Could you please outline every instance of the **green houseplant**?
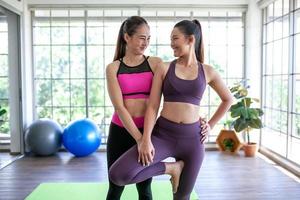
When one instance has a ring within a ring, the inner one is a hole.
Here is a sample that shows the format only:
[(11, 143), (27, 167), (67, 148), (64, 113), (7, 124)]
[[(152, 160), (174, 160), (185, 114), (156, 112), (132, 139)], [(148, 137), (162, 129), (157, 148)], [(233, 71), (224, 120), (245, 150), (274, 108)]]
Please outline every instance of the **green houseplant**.
[(0, 106), (0, 128), (3, 122), (2, 116), (5, 114), (6, 114), (6, 110)]
[(250, 139), (250, 131), (253, 129), (259, 129), (263, 127), (261, 119), (262, 114), (263, 116), (263, 111), (259, 108), (253, 107), (253, 103), (257, 102), (258, 104), (259, 100), (255, 98), (253, 98), (248, 96), (248, 90), (249, 86), (244, 87), (243, 82), (239, 82), (232, 87), (230, 89), (237, 101), (234, 105), (232, 105), (229, 111), (231, 112), (231, 117), (234, 119), (233, 124), (234, 130), (237, 132), (244, 132), (246, 135), (246, 142), (244, 145), (245, 155), (248, 156), (254, 156), (257, 148), (255, 143), (251, 142)]

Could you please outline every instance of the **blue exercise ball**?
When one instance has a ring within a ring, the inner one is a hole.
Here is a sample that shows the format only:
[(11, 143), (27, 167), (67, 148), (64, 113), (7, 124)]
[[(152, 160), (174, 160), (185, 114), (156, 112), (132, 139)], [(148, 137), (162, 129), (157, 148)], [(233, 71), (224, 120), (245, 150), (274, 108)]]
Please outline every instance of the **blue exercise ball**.
[(44, 156), (48, 156), (53, 154), (57, 152), (61, 146), (62, 142), (62, 133), (63, 129), (62, 128), (58, 123), (53, 120), (44, 118), (45, 119), (40, 119), (35, 121), (30, 125), (25, 133), (25, 143), (30, 151), (35, 154), (37, 155)]
[(72, 122), (67, 125), (63, 132), (63, 144), (67, 150), (73, 154), (77, 157), (81, 157), (86, 156), (92, 153), (97, 150), (101, 143), (101, 136), (100, 131), (97, 125), (92, 121), (88, 119), (79, 119), (81, 120), (76, 120)]

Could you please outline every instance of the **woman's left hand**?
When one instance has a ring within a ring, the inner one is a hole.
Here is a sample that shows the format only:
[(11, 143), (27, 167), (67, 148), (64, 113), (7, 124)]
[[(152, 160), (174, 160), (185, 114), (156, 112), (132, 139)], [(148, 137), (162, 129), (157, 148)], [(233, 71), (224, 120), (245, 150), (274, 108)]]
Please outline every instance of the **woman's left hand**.
[(200, 118), (201, 132), (201, 137), (202, 135), (201, 139), (201, 143), (205, 143), (204, 142), (207, 138), (210, 133), (211, 128), (210, 127), (209, 123), (203, 118)]

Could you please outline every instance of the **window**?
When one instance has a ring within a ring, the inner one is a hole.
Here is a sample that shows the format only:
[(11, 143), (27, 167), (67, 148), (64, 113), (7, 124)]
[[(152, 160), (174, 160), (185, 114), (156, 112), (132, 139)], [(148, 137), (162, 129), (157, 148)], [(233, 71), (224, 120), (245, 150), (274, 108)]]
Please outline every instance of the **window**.
[(8, 63), (8, 28), (7, 19), (5, 15), (0, 10), (0, 44), (1, 42), (0, 49), (0, 104), (1, 108), (4, 108), (7, 112), (0, 120), (4, 120), (0, 123), (0, 136), (7, 136), (9, 133), (9, 79), (8, 68), (9, 70)]
[[(283, 156), (291, 160), (300, 164), (299, 156), (296, 156), (300, 149), (300, 100), (299, 90), (300, 80), (300, 69), (299, 71), (300, 61), (298, 57), (292, 55), (297, 55), (300, 48), (300, 39), (299, 35), (300, 31), (299, 25), (300, 19), (300, 12), (299, 8), (295, 10), (290, 11), (289, 0), (277, 0), (272, 3), (263, 9), (265, 18), (263, 23), (264, 35), (263, 50), (264, 48), (263, 78), (263, 108), (265, 113), (264, 118), (265, 127), (262, 131), (262, 145)], [(288, 27), (292, 26), (290, 21), (291, 17), (294, 17), (295, 27), (294, 32)], [(295, 45), (290, 45), (293, 40)], [(294, 62), (290, 59), (293, 58)]]
[[(170, 9), (165, 10), (152, 8), (142, 9), (127, 8), (113, 9), (77, 10), (36, 10), (32, 12), (33, 18), (33, 40), (35, 95), (36, 118), (48, 117), (58, 121), (63, 126), (72, 120), (83, 117), (88, 117), (95, 121), (102, 129), (105, 134), (103, 138), (105, 143), (111, 116), (113, 112), (113, 108), (106, 90), (105, 81), (105, 68), (108, 63), (112, 62), (114, 53), (117, 36), (121, 24), (128, 16), (141, 14), (147, 20), (150, 26), (151, 36), (151, 41), (146, 53), (148, 55), (161, 57), (165, 62), (174, 59), (172, 50), (170, 46), (170, 33), (175, 23), (182, 19), (198, 18), (202, 25), (204, 38), (206, 63), (209, 63), (218, 70), (229, 85), (243, 79), (244, 57), (244, 24), (242, 12), (204, 12), (200, 10), (183, 9), (178, 11)], [(203, 97), (200, 115), (210, 117), (216, 109), (219, 102), (216, 94), (209, 88)], [(209, 140), (214, 142), (218, 133), (217, 127)]]

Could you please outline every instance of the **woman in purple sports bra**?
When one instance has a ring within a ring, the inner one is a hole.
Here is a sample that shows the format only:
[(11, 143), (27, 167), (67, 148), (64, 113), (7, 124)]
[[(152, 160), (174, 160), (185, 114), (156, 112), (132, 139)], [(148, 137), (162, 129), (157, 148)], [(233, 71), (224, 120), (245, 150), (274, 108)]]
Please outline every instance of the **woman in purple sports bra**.
[[(183, 20), (176, 24), (173, 29), (171, 36), (171, 45), (174, 55), (177, 59), (170, 63), (162, 64), (161, 67), (157, 67), (154, 77), (150, 97), (145, 116), (145, 121), (142, 139), (138, 139), (137, 146), (133, 147), (124, 154), (110, 167), (109, 174), (110, 180), (117, 185), (123, 185), (140, 182), (157, 175), (167, 174), (171, 175), (171, 181), (173, 189), (173, 200), (188, 200), (192, 191), (200, 169), (204, 156), (204, 146), (201, 140), (201, 128), (199, 124), (199, 112), (201, 99), (207, 85), (211, 86), (219, 96), (222, 101), (213, 116), (208, 122), (209, 126), (212, 127), (217, 123), (231, 106), (233, 99), (230, 92), (218, 74), (211, 66), (204, 64), (204, 57), (202, 31), (200, 23), (196, 20)], [(164, 96), (163, 108), (158, 119), (157, 118), (162, 93)], [(177, 160), (174, 162), (162, 162), (169, 157), (173, 157)]]
[[(120, 28), (117, 45), (114, 58), (114, 62), (108, 65), (106, 71), (108, 92), (113, 105), (115, 109), (110, 126), (107, 144), (107, 162), (109, 170), (112, 165), (119, 157), (136, 144), (141, 142), (144, 124), (144, 118), (151, 88), (153, 77), (158, 68), (162, 66), (162, 62), (160, 58), (154, 57), (148, 57), (144, 56), (144, 52), (148, 46), (150, 37), (149, 27), (146, 21), (142, 17), (136, 16), (132, 16), (123, 22)], [(151, 186), (151, 176), (141, 181), (137, 181), (136, 184), (140, 200), (152, 200)], [(119, 200), (123, 191), (124, 187), (114, 184), (109, 178), (109, 188), (106, 200)], [(206, 124), (202, 124), (207, 128), (201, 132), (205, 137), (209, 130)]]

